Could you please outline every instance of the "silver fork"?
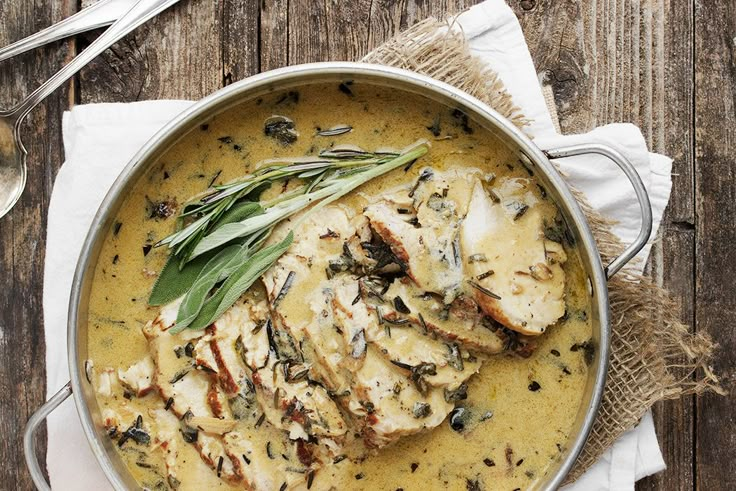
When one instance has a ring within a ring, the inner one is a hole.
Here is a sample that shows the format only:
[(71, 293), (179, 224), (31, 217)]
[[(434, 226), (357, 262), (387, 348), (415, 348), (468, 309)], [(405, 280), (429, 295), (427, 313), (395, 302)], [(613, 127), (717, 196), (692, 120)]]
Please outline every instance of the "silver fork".
[(14, 108), (4, 112), (0, 111), (0, 218), (6, 214), (20, 198), (26, 182), (26, 168), (27, 152), (21, 140), (20, 129), (22, 122), (32, 109), (87, 64), (113, 44), (130, 32), (179, 0), (139, 0), (134, 6), (75, 58)]
[(0, 62), (40, 46), (87, 31), (107, 26), (111, 24), (133, 7), (137, 0), (100, 0), (95, 3), (67, 18), (49, 27), (0, 49)]

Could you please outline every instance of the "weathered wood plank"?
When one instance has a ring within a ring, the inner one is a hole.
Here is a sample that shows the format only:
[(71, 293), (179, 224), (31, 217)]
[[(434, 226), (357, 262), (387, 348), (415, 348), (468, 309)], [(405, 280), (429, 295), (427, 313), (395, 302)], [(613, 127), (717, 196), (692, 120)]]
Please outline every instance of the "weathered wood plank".
[(331, 34), (328, 29), (326, 14), (327, 10), (326, 0), (288, 0), (288, 31), (287, 35), (288, 47), (288, 57), (287, 61), (289, 65), (312, 62), (326, 61), (330, 59), (329, 47)]
[[(34, 489), (22, 453), (22, 433), (26, 420), (45, 401), (45, 350), (42, 308), (42, 285), (44, 258), (46, 214), (53, 180), (62, 159), (61, 132), (61, 114), (75, 94), (68, 83), (34, 110), (24, 127), (23, 138), (28, 151), (28, 182), (24, 195), (9, 215), (0, 220), (0, 276), (3, 286), (0, 291), (0, 394), (0, 432), (3, 436), (0, 446), (0, 481), (3, 489)], [(18, 102), (68, 61), (75, 49), (73, 41), (66, 41), (34, 51), (2, 64), (0, 70), (0, 106), (7, 108)], [(19, 39), (70, 15), (76, 8), (76, 0), (35, 2), (0, 2), (0, 46)], [(46, 446), (45, 429), (37, 437), (39, 457), (44, 458)]]
[[(197, 100), (221, 87), (223, 83), (222, 28), (222, 6), (216, 1), (183, 1), (172, 7), (136, 30), (98, 57), (80, 72), (80, 101), (84, 103), (105, 102), (129, 102), (138, 100), (172, 98)], [(80, 36), (81, 49), (95, 38), (94, 32)]]
[(223, 86), (255, 74), (260, 71), (259, 35), (260, 13), (259, 0), (223, 0), (222, 43), (223, 75)]
[[(681, 400), (667, 401), (656, 404), (653, 411), (655, 425), (659, 439), (660, 447), (667, 467), (665, 471), (646, 478), (638, 483), (637, 490), (689, 491), (694, 488), (694, 450), (695, 446), (694, 419), (695, 401), (693, 396)], [(688, 227), (671, 226), (664, 232), (661, 242), (654, 245), (652, 249), (651, 271), (659, 283), (670, 285), (673, 294), (682, 310), (682, 321), (691, 326), (694, 324), (695, 309), (693, 300), (694, 292), (694, 230)]]
[(736, 242), (736, 165), (733, 152), (736, 145), (736, 0), (724, 0), (716, 2), (698, 2), (695, 12), (695, 60), (698, 67), (695, 80), (695, 114), (696, 136), (695, 150), (696, 228), (696, 328), (709, 332), (722, 347), (713, 367), (723, 378), (730, 395), (723, 397), (709, 394), (697, 400), (696, 485), (701, 490), (736, 489), (736, 396), (734, 392), (736, 339), (733, 332), (733, 320), (736, 315), (736, 297), (732, 284), (736, 271), (736, 254), (733, 247)]
[(289, 41), (288, 43), (289, 15), (288, 0), (263, 0), (261, 4), (259, 33), (260, 45), (260, 67), (261, 71), (267, 71), (289, 65)]
[[(652, 264), (652, 270), (664, 286), (683, 299), (683, 318), (693, 325), (693, 264), (694, 236), (690, 230), (694, 221), (693, 160), (693, 95), (692, 22), (693, 2), (689, 0), (598, 0), (584, 3), (527, 0), (511, 3), (520, 20), (541, 78), (553, 88), (563, 133), (583, 132), (609, 122), (632, 122), (640, 127), (652, 150), (674, 157), (672, 198), (662, 227), (662, 242), (654, 248), (666, 261)], [(694, 421), (692, 400), (659, 404), (655, 411), (655, 422), (669, 469), (639, 486), (643, 489), (693, 489), (693, 443)]]

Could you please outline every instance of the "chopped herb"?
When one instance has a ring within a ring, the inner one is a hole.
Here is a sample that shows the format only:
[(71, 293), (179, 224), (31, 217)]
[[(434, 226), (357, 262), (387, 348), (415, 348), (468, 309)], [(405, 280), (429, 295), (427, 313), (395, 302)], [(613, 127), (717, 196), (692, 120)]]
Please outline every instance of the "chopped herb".
[(487, 258), (485, 254), (480, 253), (478, 254), (473, 254), (468, 257), (468, 261), (469, 263), (482, 262), (487, 262)]
[(127, 429), (122, 434), (118, 442), (118, 446), (122, 447), (128, 440), (132, 440), (136, 443), (142, 445), (148, 445), (150, 442), (150, 436), (142, 427), (142, 416), (138, 415), (134, 423)]
[(468, 282), (471, 286), (485, 295), (497, 300), (501, 300), (501, 297), (486, 288), (475, 282), (471, 280), (468, 280)]
[(528, 389), (533, 392), (535, 392), (541, 389), (541, 385), (537, 382), (536, 381), (532, 381), (528, 386)]
[(469, 124), (469, 117), (464, 112), (459, 109), (455, 109), (452, 113), (452, 117), (455, 118), (456, 122), (466, 134), (473, 134), (473, 128)]
[(326, 130), (320, 130), (317, 134), (324, 137), (337, 136), (351, 132), (353, 128), (348, 125), (338, 125)]
[(495, 466), (495, 462), (491, 459), (489, 458), (485, 458), (483, 461), (486, 466), (491, 467)]
[(218, 179), (222, 172), (222, 170), (218, 170), (212, 178), (208, 185), (208, 189), (209, 188), (213, 187), (214, 184), (217, 179)]
[(525, 204), (523, 204), (519, 207), (518, 207), (516, 212), (513, 218), (514, 221), (517, 221), (519, 219), (526, 213), (529, 208), (529, 206)]
[(183, 369), (182, 369), (175, 373), (171, 380), (169, 382), (170, 384), (174, 384), (181, 380), (182, 379), (188, 374), (191, 369), (191, 367), (187, 367)]
[(428, 328), (423, 316), (421, 312), (418, 312), (418, 318), (422, 327), (424, 332), (426, 333), (428, 332)]
[(492, 189), (488, 191), (489, 196), (494, 203), (500, 203), (501, 201), (501, 199), (496, 192)]
[(280, 487), (280, 491), (285, 491), (287, 488), (287, 483), (285, 482), (284, 481)]
[(264, 124), (264, 134), (269, 137), (276, 139), (283, 147), (294, 143), (298, 137), (295, 124), (292, 120), (284, 116), (274, 115), (267, 119)]
[(272, 307), (275, 309), (289, 291), (293, 283), (294, 279), (296, 273), (293, 271), (289, 271), (287, 277), (276, 298), (274, 299)]
[(289, 91), (282, 96), (274, 103), (277, 105), (285, 103), (290, 103), (297, 104), (300, 99), (300, 93), (297, 91)]
[(339, 234), (331, 229), (327, 227), (327, 231), (323, 234), (319, 236), (320, 239), (333, 238), (339, 238)]
[(466, 487), (467, 491), (482, 491), (482, 488), (480, 484), (479, 480), (475, 479), (474, 480), (470, 479), (466, 479)]
[(200, 126), (200, 130), (203, 131), (207, 131), (209, 128), (209, 124), (201, 124)]
[(569, 351), (576, 352), (582, 349), (584, 354), (584, 360), (587, 365), (591, 365), (594, 360), (596, 350), (592, 340), (581, 343), (576, 343), (572, 346)]
[(365, 476), (363, 472), (356, 474), (355, 477), (356, 480), (360, 480), (364, 478)]
[(153, 246), (150, 244), (146, 244), (142, 246), (142, 250), (143, 254), (144, 257), (148, 255), (150, 252)]
[(266, 450), (267, 454), (270, 459), (275, 459), (275, 456), (272, 454), (271, 443), (269, 440), (266, 445)]
[(449, 352), (446, 356), (451, 366), (455, 369), (459, 371), (464, 371), (464, 365), (461, 352), (457, 344), (455, 342), (446, 344)]
[(356, 359), (361, 358), (365, 355), (367, 347), (365, 336), (365, 332), (362, 328), (354, 335), (351, 341), (352, 350), (351, 352), (351, 356)]
[(347, 458), (347, 456), (343, 454), (344, 455), (339, 455), (334, 458), (333, 460), (333, 464), (337, 464), (341, 462)]
[(230, 144), (233, 142), (232, 137), (228, 136), (224, 136), (217, 139), (220, 142), (224, 144)]
[(408, 209), (404, 208), (398, 208), (397, 211), (398, 214), (408, 214), (411, 212)]
[(414, 473), (419, 466), (419, 464), (417, 463), (411, 463), (410, 469), (411, 467), (411, 472)]
[(194, 428), (189, 425), (189, 421), (193, 416), (192, 412), (188, 410), (183, 416), (181, 420), (181, 431), (183, 439), (188, 443), (193, 443), (197, 441), (199, 432), (197, 428)]
[(560, 353), (557, 349), (553, 349), (549, 352), (553, 355), (557, 357), (560, 357)]
[(413, 414), (415, 418), (419, 419), (428, 417), (432, 412), (430, 404), (422, 402), (415, 402), (413, 409)]
[(122, 222), (116, 221), (113, 226), (113, 235), (116, 236), (118, 235), (123, 224)]
[(355, 96), (349, 86), (354, 82), (351, 81), (347, 81), (340, 83), (338, 86), (339, 91), (351, 97)]
[(494, 270), (489, 270), (477, 276), (476, 277), (477, 280), (480, 281), (493, 275), (494, 274), (495, 274)]
[(434, 119), (432, 125), (426, 127), (432, 134), (435, 137), (439, 137), (441, 133), (441, 121), (439, 113)]
[(355, 305), (361, 300), (362, 296), (360, 292), (359, 292), (353, 300), (351, 304), (352, 305), (354, 306)]
[(515, 465), (518, 467), (519, 466), (522, 464), (523, 464), (524, 460), (523, 458), (519, 460), (518, 460)]
[(221, 477), (222, 468), (224, 460), (224, 456), (220, 456), (218, 461), (217, 468), (217, 476), (218, 478)]
[(260, 427), (264, 421), (266, 416), (263, 412), (256, 422), (255, 427), (256, 428)]
[(192, 358), (194, 357), (194, 346), (192, 342), (189, 342), (184, 348), (184, 352), (187, 357)]
[(433, 172), (431, 168), (424, 168), (420, 174), (416, 182), (409, 193), (408, 197), (413, 197), (420, 184), (427, 181), (432, 179), (433, 175)]
[(465, 428), (470, 416), (469, 411), (463, 407), (456, 407), (450, 412), (449, 419), (449, 423), (452, 429), (457, 432), (462, 432)]
[(542, 186), (543, 185), (537, 184), (537, 186), (540, 192), (541, 197), (544, 199), (547, 197), (547, 193), (546, 189)]
[(412, 312), (411, 311), (400, 296), (396, 296), (393, 301), (395, 309), (399, 312), (403, 314), (409, 314)]
[(173, 404), (174, 400), (173, 397), (169, 397), (165, 405), (165, 410), (169, 410)]
[(462, 383), (458, 388), (454, 390), (450, 390), (446, 388), (444, 391), (444, 397), (447, 402), (456, 402), (467, 399), (467, 391), (468, 387), (466, 383)]

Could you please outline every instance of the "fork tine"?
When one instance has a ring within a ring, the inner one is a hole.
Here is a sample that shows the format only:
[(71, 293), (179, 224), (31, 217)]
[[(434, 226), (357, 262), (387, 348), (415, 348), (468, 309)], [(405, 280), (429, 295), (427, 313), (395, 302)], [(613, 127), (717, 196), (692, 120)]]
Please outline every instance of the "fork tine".
[(110, 25), (131, 8), (137, 2), (134, 0), (100, 0), (94, 4), (59, 22), (32, 35), (11, 44), (0, 50), (0, 62), (40, 46), (87, 31)]

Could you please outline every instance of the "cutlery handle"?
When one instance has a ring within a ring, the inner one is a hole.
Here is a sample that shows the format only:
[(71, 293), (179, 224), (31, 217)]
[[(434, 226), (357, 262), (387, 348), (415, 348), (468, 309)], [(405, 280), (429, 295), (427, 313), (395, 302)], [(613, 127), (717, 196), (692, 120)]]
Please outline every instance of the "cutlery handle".
[(52, 412), (73, 393), (69, 382), (53, 396), (40, 408), (31, 416), (26, 425), (23, 442), (24, 452), (27, 465), (33, 481), (37, 489), (41, 491), (50, 491), (50, 486), (45, 480), (43, 471), (36, 455), (36, 451), (34, 439), (35, 431)]
[(100, 0), (92, 5), (61, 21), (38, 32), (0, 49), (0, 62), (11, 58), (27, 51), (76, 34), (110, 25), (119, 18), (134, 5), (135, 0)]
[(601, 144), (582, 144), (548, 150), (544, 152), (549, 159), (554, 159), (593, 153), (604, 156), (613, 161), (624, 173), (631, 183), (639, 203), (642, 219), (640, 231), (636, 239), (617, 257), (605, 268), (606, 276), (608, 280), (631, 260), (647, 243), (651, 235), (653, 224), (653, 219), (651, 205), (647, 191), (641, 178), (632, 163), (617, 150), (609, 146)]
[(31, 94), (17, 106), (10, 111), (10, 115), (16, 118), (16, 127), (34, 107), (100, 54), (119, 40), (139, 26), (170, 6), (178, 2), (178, 0), (140, 0), (125, 14), (76, 57)]

